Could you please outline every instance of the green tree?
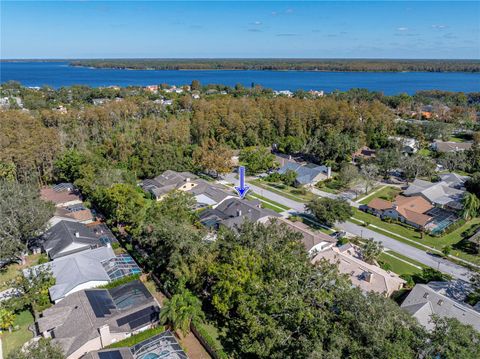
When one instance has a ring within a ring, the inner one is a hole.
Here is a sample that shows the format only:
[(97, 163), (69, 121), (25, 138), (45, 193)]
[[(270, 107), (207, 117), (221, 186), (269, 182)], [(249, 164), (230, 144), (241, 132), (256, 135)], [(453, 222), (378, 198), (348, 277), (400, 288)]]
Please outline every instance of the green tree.
[(271, 153), (269, 149), (265, 147), (248, 147), (241, 150), (239, 158), (242, 164), (244, 164), (248, 173), (252, 174), (256, 174), (268, 171), (277, 167), (275, 160), (275, 156)]
[(197, 91), (201, 89), (201, 85), (199, 80), (192, 80), (190, 87), (192, 91)]
[(115, 184), (103, 191), (103, 195), (100, 201), (100, 205), (103, 212), (107, 217), (111, 224), (124, 227), (126, 231), (132, 233), (140, 230), (142, 224), (145, 217), (146, 206), (146, 202), (142, 194), (137, 187), (129, 184)]
[(0, 308), (0, 331), (3, 330), (11, 330), (14, 324), (15, 320), (15, 314), (10, 310), (6, 308)]
[(465, 183), (465, 188), (466, 188), (468, 192), (475, 194), (479, 199), (480, 197), (480, 172), (475, 172)]
[(366, 262), (370, 264), (374, 264), (374, 262), (378, 259), (379, 255), (383, 252), (383, 246), (381, 242), (377, 242), (372, 238), (370, 239), (365, 239), (361, 245), (361, 247), (362, 259)]
[(466, 192), (463, 197), (462, 200), (462, 213), (461, 211), (462, 216), (465, 220), (469, 220), (470, 219), (478, 216), (480, 211), (480, 200), (474, 193)]
[(40, 195), (37, 187), (31, 184), (22, 184), (15, 182), (11, 182), (0, 180), (0, 248), (1, 258), (5, 263), (21, 259), (23, 253), (26, 252), (29, 245), (40, 232), (45, 229), (48, 221), (53, 215), (55, 206), (40, 199)]
[(429, 337), (430, 340), (427, 345), (426, 353), (428, 358), (436, 358), (455, 359), (459, 358), (466, 359), (475, 359), (480, 357), (480, 333), (471, 326), (461, 324), (457, 319), (449, 318), (445, 318), (433, 317), (434, 328)]
[(435, 163), (430, 159), (422, 156), (415, 154), (411, 156), (405, 156), (399, 164), (400, 169), (403, 171), (404, 176), (407, 180), (411, 180), (415, 179), (420, 176), (430, 176), (434, 173), (435, 167)]
[(283, 175), (281, 175), (282, 180), (286, 185), (291, 186), (295, 186), (296, 184), (297, 174), (295, 171), (291, 170), (287, 170)]
[(450, 245), (447, 245), (442, 248), (442, 254), (446, 257), (448, 257), (450, 255), (452, 248)]
[(7, 163), (1, 162), (0, 163), (0, 180), (4, 180), (12, 182), (16, 180), (16, 167), (14, 163), (12, 162)]
[(389, 148), (391, 149), (379, 150), (376, 159), (376, 163), (379, 169), (381, 175), (386, 179), (389, 177), (389, 173), (398, 166), (401, 155), (400, 151), (396, 148)]
[(54, 165), (54, 175), (57, 181), (64, 181), (73, 183), (76, 179), (80, 178), (80, 170), (81, 166), (86, 162), (85, 157), (79, 152), (75, 149), (71, 149), (64, 152), (55, 160)]
[(64, 359), (65, 355), (59, 345), (53, 344), (50, 339), (41, 338), (41, 340), (35, 341), (30, 344), (25, 348), (19, 348), (9, 353), (6, 359)]
[(36, 311), (50, 303), (49, 288), (55, 285), (55, 277), (53, 277), (50, 266), (46, 265), (47, 266), (38, 267), (34, 269), (29, 269), (26, 275), (20, 274), (16, 279), (11, 282), (11, 286), (16, 292), (20, 293), (20, 297), (14, 299), (20, 303), (21, 303), (20, 307), (26, 307), (31, 308), (32, 312)]
[(353, 211), (350, 205), (347, 200), (343, 199), (332, 199), (324, 197), (325, 198), (317, 198), (309, 202), (306, 206), (307, 210), (313, 214), (319, 222), (328, 226), (333, 226), (336, 221), (343, 222), (353, 215)]
[(190, 332), (190, 325), (200, 323), (205, 319), (205, 315), (202, 309), (202, 303), (198, 298), (187, 289), (183, 289), (178, 293), (176, 294), (170, 299), (165, 300), (164, 304), (160, 313), (160, 321), (163, 325), (167, 323), (171, 324), (174, 330), (180, 330), (184, 336)]
[(360, 176), (358, 169), (355, 165), (348, 163), (344, 163), (341, 167), (339, 172), (337, 176), (338, 181), (340, 182), (343, 188), (347, 188), (354, 184), (359, 180)]
[(378, 166), (372, 163), (368, 163), (368, 164), (363, 165), (360, 170), (360, 174), (364, 184), (365, 192), (366, 193), (368, 193), (374, 186), (377, 181), (378, 177), (378, 173), (379, 171)]

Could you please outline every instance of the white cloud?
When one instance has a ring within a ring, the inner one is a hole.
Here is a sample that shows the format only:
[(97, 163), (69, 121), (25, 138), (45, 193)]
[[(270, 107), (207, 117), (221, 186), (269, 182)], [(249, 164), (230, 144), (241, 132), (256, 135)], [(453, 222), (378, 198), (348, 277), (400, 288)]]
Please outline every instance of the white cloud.
[(432, 28), (441, 30), (444, 29), (448, 28), (448, 25), (434, 24), (430, 26), (432, 27)]
[(399, 27), (398, 26), (397, 31), (406, 31), (409, 29), (406, 27)]

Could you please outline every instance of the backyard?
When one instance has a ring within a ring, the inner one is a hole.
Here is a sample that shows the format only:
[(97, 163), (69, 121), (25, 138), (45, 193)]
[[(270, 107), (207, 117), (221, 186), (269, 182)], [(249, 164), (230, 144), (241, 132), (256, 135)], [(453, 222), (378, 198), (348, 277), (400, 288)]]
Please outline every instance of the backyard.
[(3, 356), (5, 357), (12, 351), (20, 347), (29, 340), (33, 337), (33, 333), (28, 329), (29, 325), (33, 324), (34, 319), (30, 311), (26, 310), (17, 314), (14, 324), (14, 330), (11, 332), (6, 331), (0, 335), (2, 341), (3, 349)]
[(40, 254), (36, 254), (34, 255), (30, 255), (26, 257), (26, 261), (24, 265), (15, 263), (8, 265), (0, 270), (0, 291), (2, 291), (9, 288), (8, 283), (12, 280), (19, 274), (21, 270), (37, 264), (45, 259), (45, 256)]

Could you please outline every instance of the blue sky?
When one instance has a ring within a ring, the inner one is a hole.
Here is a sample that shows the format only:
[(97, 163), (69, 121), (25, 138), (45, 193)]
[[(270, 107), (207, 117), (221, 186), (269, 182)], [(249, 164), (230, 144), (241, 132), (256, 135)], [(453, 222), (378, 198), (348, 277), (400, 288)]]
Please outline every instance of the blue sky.
[(275, 57), (324, 58), (480, 58), (480, 2), (265, 2), (151, 2), (129, 1), (104, 2), (92, 1), (66, 2), (12, 2), (1, 0), (1, 58), (94, 58), (149, 57), (169, 58), (182, 57)]

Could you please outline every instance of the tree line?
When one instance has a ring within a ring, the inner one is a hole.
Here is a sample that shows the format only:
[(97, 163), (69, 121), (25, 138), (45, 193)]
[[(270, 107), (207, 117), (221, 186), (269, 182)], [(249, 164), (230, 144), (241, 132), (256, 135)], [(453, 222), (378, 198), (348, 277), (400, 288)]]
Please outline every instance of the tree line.
[(103, 68), (147, 70), (285, 70), (318, 71), (377, 72), (399, 72), (403, 71), (420, 72), (480, 72), (480, 61), (476, 60), (414, 60), (362, 59), (109, 59), (107, 60), (77, 60), (69, 62), (71, 66), (79, 66)]

